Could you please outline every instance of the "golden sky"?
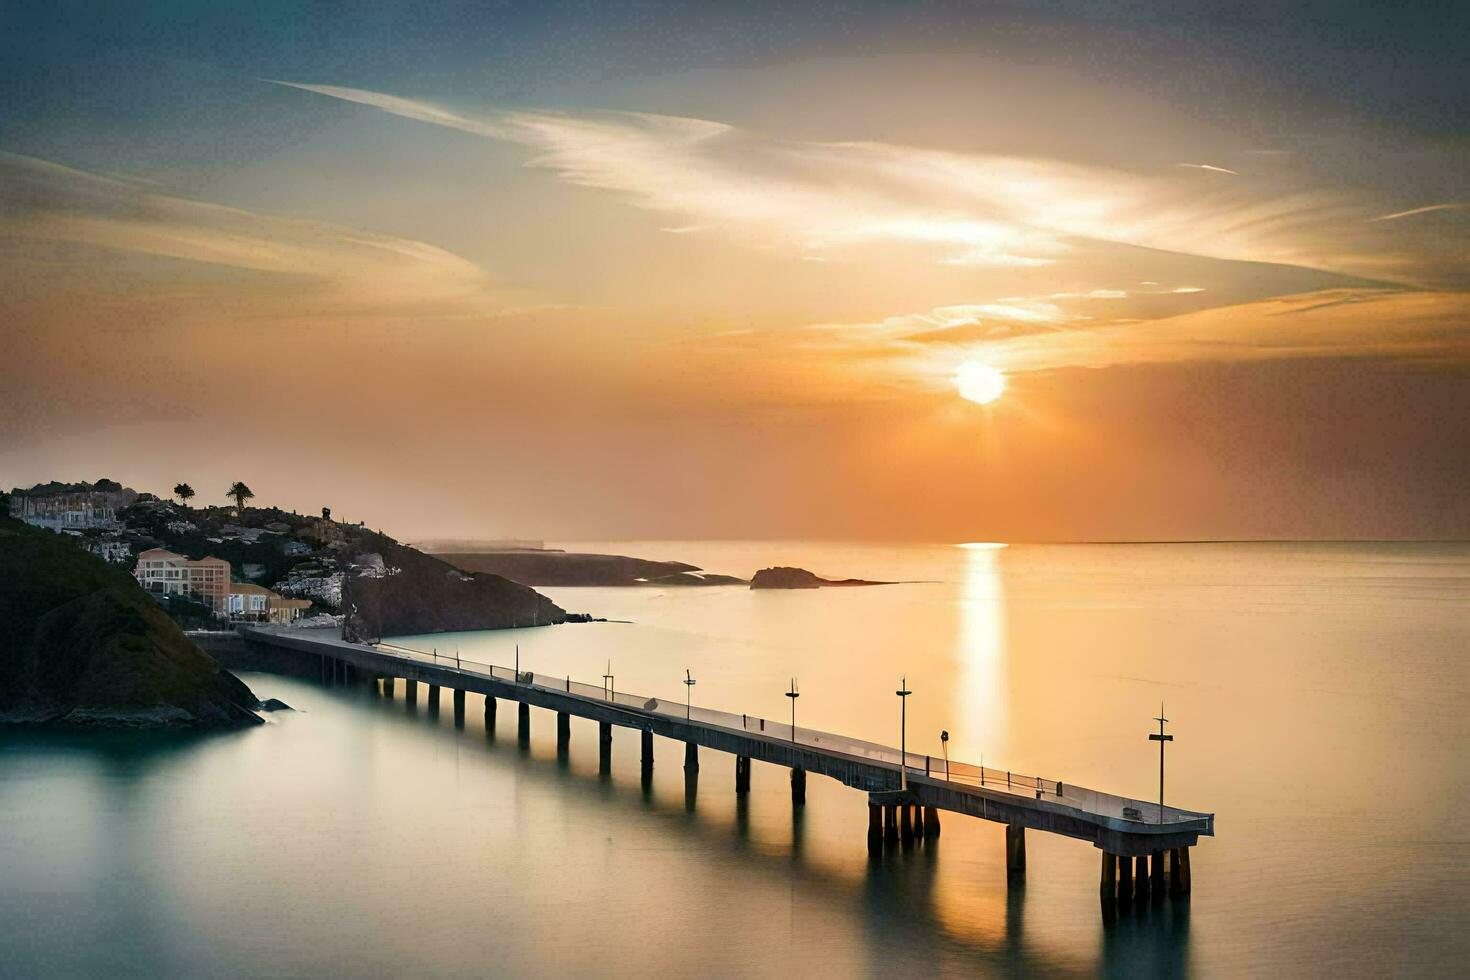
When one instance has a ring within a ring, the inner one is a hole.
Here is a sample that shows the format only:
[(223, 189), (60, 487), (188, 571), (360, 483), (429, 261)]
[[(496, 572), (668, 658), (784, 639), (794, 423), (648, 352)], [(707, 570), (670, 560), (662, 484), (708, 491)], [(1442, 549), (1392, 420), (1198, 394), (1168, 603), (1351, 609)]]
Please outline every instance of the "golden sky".
[[(87, 83), (61, 84), (79, 53), (58, 35), (0, 83), (26, 110), (0, 133), (0, 484), (108, 476), (156, 492), (187, 479), (207, 502), (243, 478), (262, 502), (362, 519), (404, 536), (915, 538), (927, 540), (1272, 537), (1463, 537), (1470, 533), (1470, 297), (1464, 127), (1405, 117), (1366, 62), (1360, 91), (1331, 90), (1309, 73), (1274, 91), (1228, 54), (1121, 59), (1118, 36), (1084, 20), (1054, 24), (1056, 44), (945, 39), (870, 25), (863, 44), (833, 43), (827, 23), (704, 58), (626, 51), (597, 70), (531, 57), (552, 49), (555, 31), (531, 17), (507, 28), (522, 68), (462, 43), (440, 62), (367, 62), (298, 41), (301, 51), (211, 55), (170, 34), (103, 38)], [(967, 362), (1003, 373), (1005, 393), (983, 406), (958, 397), (954, 375)], [(699, 37), (683, 16), (669, 32)]]

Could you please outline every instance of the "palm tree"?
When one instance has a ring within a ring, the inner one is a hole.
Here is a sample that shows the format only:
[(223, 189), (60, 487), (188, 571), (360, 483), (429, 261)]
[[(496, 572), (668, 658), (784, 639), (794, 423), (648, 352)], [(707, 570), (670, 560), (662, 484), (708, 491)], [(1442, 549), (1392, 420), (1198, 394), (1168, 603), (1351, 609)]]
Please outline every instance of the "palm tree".
[(173, 488), (174, 495), (180, 499), (182, 505), (186, 508), (188, 507), (188, 501), (196, 495), (192, 487), (186, 483), (180, 483)]
[(248, 499), (253, 499), (254, 495), (253, 491), (243, 481), (235, 481), (227, 491), (227, 496), (234, 498), (237, 510), (237, 516), (243, 516), (244, 502)]

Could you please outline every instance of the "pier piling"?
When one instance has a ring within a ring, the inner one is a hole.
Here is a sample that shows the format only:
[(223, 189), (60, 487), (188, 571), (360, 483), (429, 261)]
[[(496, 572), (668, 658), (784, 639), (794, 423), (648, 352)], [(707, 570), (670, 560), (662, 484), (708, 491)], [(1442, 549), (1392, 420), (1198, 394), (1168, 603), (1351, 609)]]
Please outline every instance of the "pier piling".
[(867, 843), (870, 854), (881, 852), (883, 839), (882, 820), (882, 807), (876, 804), (868, 803), (868, 820)]
[(382, 680), (384, 696), (389, 699), (394, 699), (394, 694), (395, 678), (392, 676), (385, 676)]
[(522, 701), (518, 703), (518, 737), (523, 742), (529, 742), (531, 736), (530, 721), (530, 705), (526, 702)]
[(465, 720), (465, 690), (456, 688), (453, 692), (452, 700), (453, 704), (454, 724), (458, 727), (463, 727)]
[(570, 715), (565, 712), (556, 712), (557, 728), (557, 742), (558, 748), (564, 749), (569, 746), (570, 736)]
[(791, 771), (790, 776), (792, 803), (797, 806), (803, 806), (806, 801), (806, 769), (794, 766)]
[(933, 838), (939, 838), (941, 831), (941, 826), (938, 811), (935, 807), (927, 806), (924, 809), (924, 820), (926, 837)]
[(1006, 824), (1006, 850), (1008, 878), (1015, 879), (1024, 878), (1026, 869), (1025, 829), (1022, 825)]
[(686, 772), (697, 772), (699, 768), (698, 747), (696, 743), (692, 742), (686, 742), (684, 768)]
[(1172, 850), (1170, 889), (1170, 896), (1177, 898), (1187, 896), (1191, 891), (1189, 847), (1179, 847)]
[(653, 732), (645, 729), (641, 731), (641, 769), (644, 774), (648, 774), (652, 772), (654, 765)]
[(418, 698), (417, 681), (409, 678), (405, 683), (405, 700), (410, 707), (416, 707)]
[(750, 771), (751, 761), (748, 757), (737, 755), (735, 773), (735, 790), (738, 795), (743, 795), (749, 792), (750, 786)]

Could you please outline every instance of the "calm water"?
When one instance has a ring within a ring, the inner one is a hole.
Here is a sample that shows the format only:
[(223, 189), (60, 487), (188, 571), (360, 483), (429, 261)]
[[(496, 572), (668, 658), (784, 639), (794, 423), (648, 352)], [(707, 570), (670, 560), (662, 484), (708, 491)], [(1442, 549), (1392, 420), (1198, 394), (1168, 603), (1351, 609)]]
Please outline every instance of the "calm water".
[(696, 793), (686, 791), (679, 746), (660, 740), (653, 786), (640, 786), (637, 738), (618, 733), (611, 778), (598, 777), (595, 725), (573, 719), (570, 757), (558, 760), (551, 715), (535, 711), (530, 749), (517, 745), (513, 709), (487, 734), (474, 695), (464, 730), (455, 730), (446, 695), (442, 714), (265, 674), (245, 676), (259, 696), (277, 696), (301, 709), (252, 732), (211, 737), (0, 734), (0, 975), (615, 975), (971, 975), (976, 973), (1278, 975), (1453, 974), (1470, 958), (1470, 827), (1465, 758), (1470, 700), (1470, 546), (1282, 545), (919, 547), (636, 542), (572, 545), (696, 563), (742, 575), (769, 563), (800, 564), (822, 574), (916, 581), (884, 588), (769, 593), (737, 589), (548, 589), (566, 608), (634, 621), (406, 640), (508, 665), (519, 642), (522, 667), (597, 681), (610, 659), (618, 688), (677, 698), (686, 666), (697, 677), (696, 699), (711, 706), (785, 719), (787, 679), (800, 678), (799, 723), (896, 743), (898, 675), (909, 676), (909, 746), (936, 753), (942, 727), (955, 757), (1149, 798), (1157, 791), (1157, 755), (1145, 736), (1162, 698), (1173, 723), (1167, 790), (1171, 803), (1217, 812), (1217, 834), (1194, 851), (1192, 902), (1125, 916), (1105, 932), (1097, 905), (1098, 852), (1085, 843), (1030, 833), (1025, 889), (1007, 890), (1001, 826), (950, 817), (940, 841), (868, 861), (864, 795), (814, 776), (804, 812), (792, 813), (784, 771), (757, 765), (746, 801), (733, 795), (733, 758), (706, 751)]

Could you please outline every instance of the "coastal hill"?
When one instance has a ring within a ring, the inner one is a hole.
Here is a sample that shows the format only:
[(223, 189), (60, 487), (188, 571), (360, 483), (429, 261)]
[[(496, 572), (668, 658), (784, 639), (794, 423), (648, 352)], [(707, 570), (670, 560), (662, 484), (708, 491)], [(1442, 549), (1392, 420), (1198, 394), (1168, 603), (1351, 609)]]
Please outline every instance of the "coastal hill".
[(750, 589), (815, 589), (825, 587), (863, 586), (893, 584), (888, 582), (853, 579), (832, 580), (819, 577), (806, 569), (782, 566), (777, 566), (759, 570), (750, 581)]
[(384, 535), (363, 533), (355, 543), (356, 553), (345, 578), (342, 596), (344, 639), (374, 640), (386, 636), (550, 625), (568, 622), (568, 613), (533, 589), (501, 575), (463, 568), (399, 543)]
[(246, 685), (201, 652), (124, 568), (87, 553), (68, 537), (32, 527), (0, 514), (0, 723), (203, 728), (236, 727), (262, 723), (254, 712), (258, 700)]
[(655, 561), (625, 556), (532, 549), (506, 549), (497, 551), (437, 553), (439, 557), (462, 569), (492, 573), (529, 586), (575, 587), (594, 586), (608, 587), (686, 585), (746, 585), (746, 580), (731, 576), (704, 572), (698, 566), (676, 561)]
[[(285, 597), (309, 600), (316, 623), (324, 615), (340, 619), (345, 635), (366, 639), (432, 632), (556, 624), (567, 621), (568, 614), (534, 590), (493, 574), (468, 573), (360, 524), (334, 520), (327, 507), (317, 517), (271, 507), (231, 506), (192, 507), (103, 480), (93, 484), (43, 484), (13, 492), (8, 510), (30, 523), (66, 533), (57, 537), (73, 548), (107, 555), (123, 572), (133, 568), (138, 554), (159, 547), (192, 560), (217, 557), (229, 563), (231, 581), (257, 584)], [(154, 596), (175, 619), (188, 627), (219, 628), (217, 614), (186, 596)]]

